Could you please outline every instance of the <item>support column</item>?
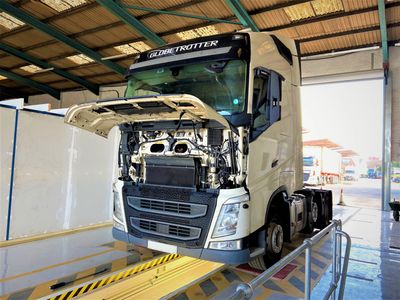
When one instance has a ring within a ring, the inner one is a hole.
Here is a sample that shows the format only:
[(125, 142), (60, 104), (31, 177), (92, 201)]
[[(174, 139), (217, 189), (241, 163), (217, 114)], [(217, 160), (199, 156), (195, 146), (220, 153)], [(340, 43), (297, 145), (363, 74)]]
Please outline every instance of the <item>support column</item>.
[(386, 70), (385, 75), (383, 90), (383, 97), (384, 101), (383, 106), (383, 142), (382, 165), (382, 198), (381, 209), (385, 211), (390, 211), (389, 203), (391, 198), (391, 146), (392, 104), (392, 80), (391, 75), (389, 70)]

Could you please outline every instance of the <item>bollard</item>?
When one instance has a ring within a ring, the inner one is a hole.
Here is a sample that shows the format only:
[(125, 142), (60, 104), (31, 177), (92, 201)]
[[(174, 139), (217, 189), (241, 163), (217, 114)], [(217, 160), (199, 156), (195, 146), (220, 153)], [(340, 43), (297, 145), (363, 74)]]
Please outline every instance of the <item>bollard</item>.
[(346, 205), (343, 198), (343, 188), (341, 188), (340, 195), (340, 197), (338, 205), (346, 206), (344, 205)]

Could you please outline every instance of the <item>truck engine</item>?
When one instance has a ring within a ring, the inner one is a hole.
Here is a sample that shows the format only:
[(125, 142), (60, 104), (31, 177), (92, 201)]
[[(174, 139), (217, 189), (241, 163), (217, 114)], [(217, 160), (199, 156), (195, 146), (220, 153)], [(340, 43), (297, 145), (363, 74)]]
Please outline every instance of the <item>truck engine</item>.
[(124, 124), (120, 126), (121, 138), (119, 158), (120, 178), (124, 181), (131, 181), (136, 184), (146, 183), (156, 185), (177, 186), (185, 188), (194, 188), (198, 190), (235, 188), (243, 185), (244, 179), (244, 160), (242, 156), (244, 146), (241, 138), (230, 130), (226, 130), (222, 128), (204, 128), (201, 123), (180, 120), (163, 124), (164, 129), (157, 124), (146, 124), (138, 125)]

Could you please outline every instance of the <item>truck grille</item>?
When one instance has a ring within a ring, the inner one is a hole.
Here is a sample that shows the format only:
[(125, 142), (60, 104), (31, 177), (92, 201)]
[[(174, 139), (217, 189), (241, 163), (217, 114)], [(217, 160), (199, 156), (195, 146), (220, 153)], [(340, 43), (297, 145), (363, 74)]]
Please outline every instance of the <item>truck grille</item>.
[(207, 212), (207, 205), (199, 204), (193, 204), (171, 201), (160, 200), (137, 197), (128, 196), (127, 198), (129, 206), (139, 211), (159, 213), (166, 215), (179, 216), (185, 218), (195, 218), (205, 216)]
[(166, 237), (170, 237), (181, 240), (185, 240), (185, 241), (197, 239), (199, 238), (201, 233), (201, 229), (193, 227), (173, 224), (169, 223), (137, 218), (131, 217), (130, 220), (132, 226), (140, 231), (150, 233), (154, 233), (158, 235)]
[(172, 243), (182, 247), (199, 249), (203, 247), (207, 236), (215, 209), (218, 195), (218, 191), (198, 191), (191, 189), (176, 187), (143, 184), (139, 185), (133, 185), (129, 183), (125, 183), (123, 189), (124, 206), (127, 224), (129, 233), (135, 237), (143, 239), (153, 240), (165, 243)]

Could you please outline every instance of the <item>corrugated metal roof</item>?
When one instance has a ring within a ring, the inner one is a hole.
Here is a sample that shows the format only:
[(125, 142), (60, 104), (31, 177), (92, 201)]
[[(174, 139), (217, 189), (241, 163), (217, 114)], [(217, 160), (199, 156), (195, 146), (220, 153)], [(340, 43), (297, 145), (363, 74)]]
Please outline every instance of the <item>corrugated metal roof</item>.
[[(241, 0), (243, 5), (261, 30), (275, 30), (279, 34), (299, 40), (307, 39), (300, 48), (303, 55), (332, 51), (380, 43), (379, 22), (377, 8), (377, 0), (273, 0)], [(59, 12), (40, 1), (31, 0), (17, 1), (8, 1), (38, 19), (106, 57), (118, 55), (122, 52), (113, 47), (138, 42), (144, 42), (151, 46), (151, 42), (145, 40), (138, 32), (101, 6), (94, 0), (86, 0), (86, 4)], [(107, 67), (95, 62), (80, 66), (65, 58), (79, 54), (76, 50), (33, 28), (23, 25), (11, 30), (0, 25), (0, 38), (3, 43), (7, 44), (74, 74), (81, 76), (94, 83), (102, 83), (124, 81), (123, 76), (117, 74)], [(124, 7), (127, 11), (168, 43), (176, 42), (184, 38), (215, 32), (224, 33), (242, 29), (242, 26), (163, 14)], [(237, 21), (224, 0), (170, 0), (158, 1), (136, 0), (121, 0), (119, 5), (126, 6), (132, 5), (143, 7), (181, 12), (205, 17)], [(50, 72), (43, 74), (28, 74), (19, 68), (30, 64), (1, 51), (0, 54), (0, 68), (24, 75), (55, 88), (82, 88), (78, 85)], [(400, 41), (400, 0), (387, 2), (386, 17), (388, 25), (388, 41)], [(127, 57), (117, 58), (111, 61), (125, 68), (130, 65), (134, 54), (129, 52)], [(6, 79), (0, 81), (0, 86), (21, 87), (21, 84)], [(30, 87), (25, 90), (34, 91)]]

